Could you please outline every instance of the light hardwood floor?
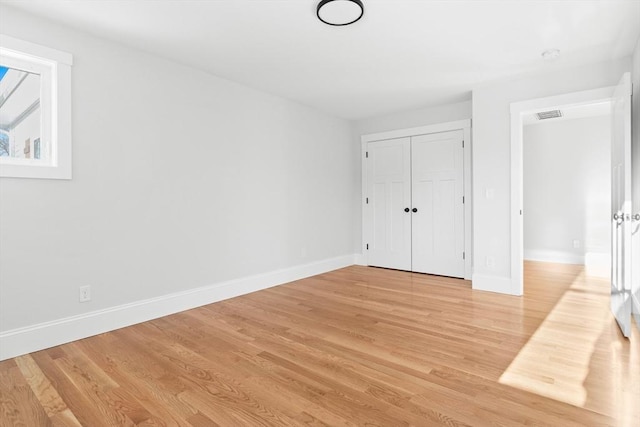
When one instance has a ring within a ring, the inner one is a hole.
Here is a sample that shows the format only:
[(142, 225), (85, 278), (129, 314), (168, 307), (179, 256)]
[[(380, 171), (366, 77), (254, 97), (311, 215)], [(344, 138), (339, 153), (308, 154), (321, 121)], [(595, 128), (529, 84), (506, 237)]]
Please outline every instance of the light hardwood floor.
[(441, 277), (354, 266), (35, 353), (0, 362), (0, 426), (70, 426), (137, 425), (153, 426), (315, 425), (449, 426), (516, 425), (585, 426), (605, 425), (640, 426), (640, 335), (635, 327), (630, 341), (622, 338), (608, 310), (608, 282), (586, 278), (579, 266), (527, 263), (525, 296), (520, 298), (470, 290), (469, 282)]

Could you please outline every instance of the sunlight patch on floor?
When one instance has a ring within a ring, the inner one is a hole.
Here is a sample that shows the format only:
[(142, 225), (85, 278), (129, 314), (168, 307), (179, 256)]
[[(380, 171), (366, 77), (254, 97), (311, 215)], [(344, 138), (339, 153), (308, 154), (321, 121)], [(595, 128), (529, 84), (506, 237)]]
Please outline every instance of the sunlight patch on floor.
[(583, 407), (587, 399), (587, 394), (583, 384), (589, 372), (590, 360), (597, 341), (610, 316), (607, 298), (603, 298), (603, 291), (608, 290), (606, 286), (596, 286), (584, 277), (583, 273), (577, 277), (500, 378), (501, 383), (573, 405)]

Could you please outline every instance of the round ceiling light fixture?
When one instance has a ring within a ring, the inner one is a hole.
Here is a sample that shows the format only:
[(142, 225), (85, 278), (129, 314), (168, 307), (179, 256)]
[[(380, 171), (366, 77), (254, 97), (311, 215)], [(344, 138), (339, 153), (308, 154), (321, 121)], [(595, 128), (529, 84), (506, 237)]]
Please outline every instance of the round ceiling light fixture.
[(362, 1), (358, 0), (321, 0), (317, 7), (317, 17), (323, 22), (329, 25), (336, 26), (343, 26), (355, 23), (357, 21), (363, 16), (364, 10)]

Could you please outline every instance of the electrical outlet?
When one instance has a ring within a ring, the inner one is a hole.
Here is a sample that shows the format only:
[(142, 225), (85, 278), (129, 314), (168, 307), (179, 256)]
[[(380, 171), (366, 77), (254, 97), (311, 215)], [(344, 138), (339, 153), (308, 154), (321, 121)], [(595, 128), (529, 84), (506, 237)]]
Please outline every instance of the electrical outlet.
[(79, 302), (87, 302), (91, 300), (91, 290), (89, 285), (85, 286), (83, 286), (79, 287)]
[(487, 256), (486, 258), (486, 262), (485, 263), (487, 268), (491, 270), (493, 270), (495, 267), (495, 258), (491, 256)]

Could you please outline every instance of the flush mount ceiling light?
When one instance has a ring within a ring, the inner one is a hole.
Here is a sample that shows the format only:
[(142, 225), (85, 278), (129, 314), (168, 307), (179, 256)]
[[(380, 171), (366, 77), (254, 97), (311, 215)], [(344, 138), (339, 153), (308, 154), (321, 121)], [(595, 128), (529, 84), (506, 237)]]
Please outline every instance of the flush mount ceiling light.
[(560, 53), (559, 49), (549, 49), (542, 52), (541, 57), (542, 55), (543, 59), (548, 61), (556, 59), (559, 57)]
[(321, 0), (317, 7), (317, 17), (323, 22), (329, 25), (336, 26), (343, 26), (355, 23), (357, 21), (361, 18), (364, 12), (363, 2), (359, 0)]

